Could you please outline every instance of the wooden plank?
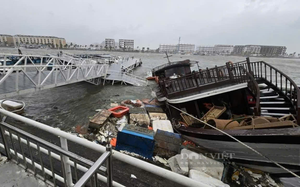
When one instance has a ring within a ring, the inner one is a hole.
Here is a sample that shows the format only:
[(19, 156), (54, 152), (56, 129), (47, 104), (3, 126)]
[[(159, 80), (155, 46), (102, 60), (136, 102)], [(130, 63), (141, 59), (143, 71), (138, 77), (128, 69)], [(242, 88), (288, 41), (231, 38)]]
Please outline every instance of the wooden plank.
[(293, 127), (298, 126), (298, 125), (291, 121), (279, 121), (281, 122), (266, 123), (253, 125), (249, 125), (245, 126), (237, 127), (232, 128), (232, 130), (237, 130), (256, 129), (270, 128), (283, 127)]
[(112, 112), (107, 110), (103, 110), (99, 112), (95, 115), (94, 115), (92, 119), (90, 119), (89, 123), (89, 127), (94, 128), (99, 128), (103, 126), (103, 125), (111, 114)]
[(166, 114), (164, 113), (149, 113), (150, 118), (152, 121), (157, 120), (167, 120), (168, 119)]
[(211, 119), (216, 119), (222, 115), (226, 110), (226, 107), (216, 106), (214, 106), (200, 119), (206, 122)]

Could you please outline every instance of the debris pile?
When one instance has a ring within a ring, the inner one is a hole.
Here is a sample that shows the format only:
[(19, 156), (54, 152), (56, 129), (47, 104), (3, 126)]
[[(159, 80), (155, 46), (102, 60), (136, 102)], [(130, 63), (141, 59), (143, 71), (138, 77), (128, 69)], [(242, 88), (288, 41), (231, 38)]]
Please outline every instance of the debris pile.
[[(89, 121), (89, 123), (81, 126), (76, 126), (75, 131), (82, 137), (99, 144), (105, 145), (109, 143), (118, 151), (141, 159), (145, 159), (155, 164), (191, 178), (198, 181), (204, 182), (213, 187), (228, 187), (228, 184), (238, 186), (272, 186), (277, 187), (278, 185), (269, 175), (264, 173), (237, 166), (224, 159), (218, 161), (200, 153), (194, 151), (197, 147), (193, 142), (183, 139), (180, 134), (174, 133), (173, 127), (166, 114), (162, 108), (156, 105), (145, 104), (138, 100), (125, 100), (119, 106), (116, 102), (110, 105), (111, 108), (97, 110), (97, 112)], [(202, 119), (221, 129), (238, 127), (241, 122), (250, 125), (246, 119), (229, 123), (216, 118), (216, 116), (221, 116), (225, 111), (224, 107), (217, 107), (211, 106), (208, 113)], [(195, 124), (195, 120), (189, 116), (181, 113), (181, 116), (184, 122), (180, 123), (189, 126)], [(255, 119), (255, 123), (264, 123), (267, 121)], [(269, 123), (272, 120), (268, 119)]]

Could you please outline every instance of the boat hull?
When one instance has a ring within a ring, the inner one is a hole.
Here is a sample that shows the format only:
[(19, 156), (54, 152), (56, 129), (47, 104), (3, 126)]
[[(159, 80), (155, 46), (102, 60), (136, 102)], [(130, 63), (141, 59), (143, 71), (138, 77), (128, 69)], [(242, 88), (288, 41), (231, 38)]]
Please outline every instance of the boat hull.
[[(300, 173), (300, 149), (299, 140), (300, 136), (297, 135), (300, 128), (295, 128), (276, 129), (258, 130), (247, 130), (232, 132), (233, 130), (229, 131), (229, 133), (249, 146), (250, 146), (271, 160), (265, 158), (229, 137), (213, 129), (199, 129), (195, 132), (191, 132), (192, 127), (184, 130), (179, 128), (180, 133), (182, 134), (183, 138), (191, 141), (200, 146), (203, 151), (211, 156), (216, 155), (229, 158), (232, 161), (244, 166), (261, 170), (266, 172), (283, 176), (289, 176), (288, 172), (277, 166), (273, 163), (270, 160), (277, 162), (294, 172)], [(216, 153), (222, 153), (220, 154), (214, 154)]]
[[(261, 156), (237, 142), (222, 141), (216, 140), (210, 140), (192, 137), (183, 135), (183, 138), (190, 140), (201, 147), (207, 155), (215, 156), (216, 159), (219, 159), (216, 157), (226, 157), (230, 159), (230, 160), (246, 167), (257, 169), (266, 172), (282, 176), (289, 176), (288, 172), (280, 168), (270, 161)], [(248, 145), (258, 151), (272, 160), (277, 162), (294, 172), (300, 174), (300, 168), (299, 145), (295, 144), (280, 144), (258, 143), (245, 143)], [(222, 153), (219, 155), (214, 153)]]

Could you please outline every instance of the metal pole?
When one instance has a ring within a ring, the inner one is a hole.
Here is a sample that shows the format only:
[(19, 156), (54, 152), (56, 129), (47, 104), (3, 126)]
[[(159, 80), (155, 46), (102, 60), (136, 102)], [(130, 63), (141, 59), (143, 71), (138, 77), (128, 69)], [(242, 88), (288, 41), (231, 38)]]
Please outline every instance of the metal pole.
[(108, 187), (112, 187), (113, 182), (112, 175), (112, 149), (111, 145), (109, 141), (107, 141), (106, 150), (107, 151), (111, 152), (110, 153), (109, 157), (107, 159), (107, 165), (106, 163), (107, 171), (107, 185)]
[[(64, 168), (65, 172), (64, 170), (65, 176), (63, 177), (66, 177), (66, 185), (67, 187), (71, 187), (72, 185), (72, 178), (71, 167), (69, 163), (69, 157), (67, 157), (63, 155), (62, 157), (62, 161), (64, 166), (63, 170)], [(60, 137), (61, 148), (67, 151), (68, 151), (68, 147), (67, 140), (66, 138)]]

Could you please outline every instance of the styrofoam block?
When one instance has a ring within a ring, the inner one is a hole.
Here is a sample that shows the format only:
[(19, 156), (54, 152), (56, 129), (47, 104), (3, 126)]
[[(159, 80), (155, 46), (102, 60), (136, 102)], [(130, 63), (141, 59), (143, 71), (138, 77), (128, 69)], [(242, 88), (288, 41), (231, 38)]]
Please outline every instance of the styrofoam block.
[(4, 100), (0, 100), (0, 104), (1, 103), (3, 104), (2, 105), (12, 108), (16, 109), (24, 107), (23, 106), (23, 104), (12, 101), (6, 100), (2, 103), (2, 101)]
[(189, 169), (197, 170), (205, 173), (217, 179), (221, 180), (223, 173), (224, 167), (223, 163), (217, 161), (209, 158), (202, 154), (199, 154), (186, 149), (182, 149), (181, 152), (181, 158), (183, 158), (188, 159), (189, 167)]
[(197, 181), (208, 184), (209, 185), (213, 187), (230, 187), (229, 185), (222, 182), (222, 181), (212, 177), (205, 173), (201, 171), (195, 170), (193, 170), (193, 169), (189, 171), (189, 178), (190, 178)]
[(154, 120), (152, 126), (153, 126), (153, 130), (156, 134), (157, 129), (169, 132), (173, 132), (172, 133), (174, 132), (173, 129), (171, 122), (168, 120)]

